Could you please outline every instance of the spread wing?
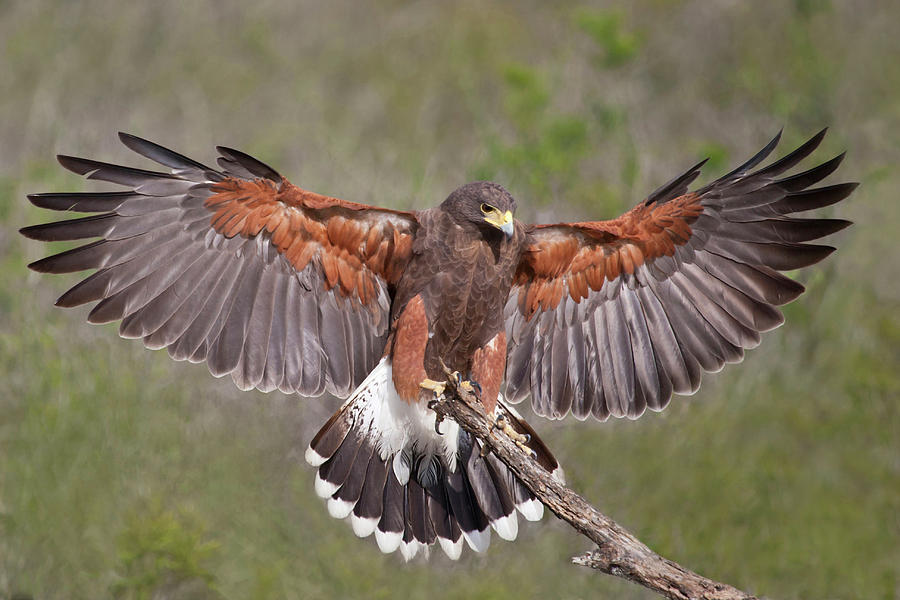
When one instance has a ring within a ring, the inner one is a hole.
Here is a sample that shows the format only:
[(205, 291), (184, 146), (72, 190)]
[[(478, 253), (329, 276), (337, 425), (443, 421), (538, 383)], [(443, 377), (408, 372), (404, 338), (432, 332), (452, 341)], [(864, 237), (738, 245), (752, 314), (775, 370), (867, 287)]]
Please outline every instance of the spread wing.
[(219, 147), (219, 169), (211, 168), (148, 141), (120, 133), (121, 142), (134, 151), (171, 169), (167, 172), (148, 171), (66, 156), (57, 157), (63, 166), (81, 175), (122, 185), (125, 191), (35, 194), (28, 197), (35, 205), (53, 210), (100, 213), (92, 216), (23, 228), (24, 236), (43, 241), (101, 239), (30, 264), (35, 271), (53, 273), (98, 269), (59, 298), (56, 305), (69, 307), (97, 301), (88, 320), (98, 324), (122, 319), (119, 332), (125, 338), (141, 338), (148, 348), (166, 348), (175, 360), (206, 361), (214, 376), (230, 374), (241, 389), (279, 390), (313, 396), (327, 392), (344, 397), (358, 385), (380, 358), (387, 333), (392, 289), (409, 259), (412, 240), (418, 225), (413, 213), (387, 210), (327, 197), (297, 188), (265, 164), (235, 150)]
[(784, 318), (776, 306), (790, 302), (804, 290), (803, 286), (779, 272), (815, 264), (833, 251), (833, 247), (804, 243), (844, 229), (850, 222), (836, 219), (796, 218), (788, 215), (833, 204), (847, 197), (856, 186), (853, 182), (809, 189), (836, 169), (844, 155), (796, 175), (778, 178), (810, 154), (824, 137), (824, 130), (795, 151), (764, 168), (753, 171), (776, 147), (780, 134), (758, 154), (732, 172), (693, 193), (687, 187), (698, 176), (701, 163), (657, 190), (636, 207), (615, 220), (538, 226), (530, 231), (529, 245), (519, 265), (505, 311), (508, 342), (507, 397), (515, 403), (530, 394), (535, 412), (550, 418), (561, 418), (571, 411), (578, 418), (639, 417), (647, 407), (661, 411), (674, 393), (691, 394), (698, 388), (702, 371), (717, 372), (725, 363), (741, 361), (744, 351), (760, 343), (760, 333), (778, 327)]

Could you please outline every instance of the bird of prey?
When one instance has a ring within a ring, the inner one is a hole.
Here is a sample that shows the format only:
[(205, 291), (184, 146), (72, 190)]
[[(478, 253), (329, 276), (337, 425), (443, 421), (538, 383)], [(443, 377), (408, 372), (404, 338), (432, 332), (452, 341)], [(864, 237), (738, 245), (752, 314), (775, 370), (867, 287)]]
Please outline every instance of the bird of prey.
[(312, 439), (305, 458), (317, 469), (315, 488), (332, 516), (349, 519), (356, 536), (373, 535), (382, 552), (400, 550), (406, 559), (436, 543), (453, 559), (460, 555), (464, 542), (478, 552), (487, 548), (492, 530), (509, 541), (518, 535), (517, 513), (529, 520), (540, 519), (544, 508), (508, 468), (454, 422), (437, 423), (429, 402), (442, 392), (443, 362), (477, 393), (485, 409), (549, 472), (562, 474), (551, 453), (511, 405), (530, 397), (534, 413), (551, 419), (629, 417), (664, 409), (672, 395), (696, 392), (703, 372), (716, 372), (760, 343), (760, 334), (784, 322), (778, 307), (796, 298), (805, 288), (783, 273), (825, 259), (835, 248), (807, 243), (849, 226), (846, 220), (791, 216), (837, 203), (854, 191), (854, 182), (812, 187), (836, 170), (844, 155), (794, 175), (785, 175), (819, 146), (824, 130), (785, 157), (760, 167), (779, 142), (780, 134), (750, 160), (709, 184), (689, 192), (703, 161), (660, 187), (628, 212), (612, 220), (528, 226), (515, 218), (516, 200), (497, 183), (477, 182), (460, 186), (435, 208), (404, 212), (351, 202), (300, 189), (261, 161), (221, 146), (216, 169), (133, 135), (119, 134), (126, 147), (169, 169), (154, 171), (59, 155), (62, 166), (81, 175), (123, 186), (120, 191), (34, 194), (28, 198), (40, 208), (98, 214), (23, 228), (23, 235), (41, 241), (100, 239), (30, 264), (36, 272), (57, 273), (97, 270), (58, 298), (57, 306), (71, 307), (97, 301), (87, 319), (94, 324), (121, 320), (119, 333), (180, 360), (206, 362), (213, 376), (231, 375), (238, 388), (316, 396), (327, 393), (347, 400)]

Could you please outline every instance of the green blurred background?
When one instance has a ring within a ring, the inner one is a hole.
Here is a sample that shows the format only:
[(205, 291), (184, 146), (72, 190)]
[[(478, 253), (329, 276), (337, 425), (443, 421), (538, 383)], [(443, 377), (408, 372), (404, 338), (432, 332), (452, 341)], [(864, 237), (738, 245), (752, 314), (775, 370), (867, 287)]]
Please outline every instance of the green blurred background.
[(900, 259), (896, 247), (900, 224), (900, 36), (900, 4), (889, 0), (746, 2), (650, 0), (617, 5), (603, 2), (274, 2), (121, 3), (0, 1), (0, 597), (45, 598), (652, 598), (648, 590), (568, 564), (590, 544), (552, 517), (523, 527), (516, 544), (495, 540), (488, 553), (451, 563), (440, 554), (407, 564), (354, 537), (348, 525), (330, 518), (313, 492), (313, 471), (302, 462), (302, 449), (338, 402), (240, 392), (199, 366), (177, 363), (116, 336), (114, 326), (86, 326), (87, 309), (55, 310), (52, 301), (78, 278), (37, 276), (24, 268), (47, 250), (18, 236), (18, 227), (52, 218), (24, 201), (27, 192), (88, 189), (52, 160), (57, 151), (146, 166), (117, 143), (117, 129), (148, 137), (209, 163), (215, 143), (234, 146), (259, 156), (304, 187), (352, 200), (396, 207), (429, 207), (466, 180), (493, 178), (512, 190), (524, 219), (545, 221), (612, 217), (703, 156), (710, 156), (706, 180), (753, 153), (784, 126), (784, 151), (829, 124), (832, 129), (816, 159), (850, 150), (838, 178), (864, 182), (851, 199), (827, 213), (856, 221), (856, 226), (834, 238), (840, 250), (824, 263), (797, 275), (809, 291), (786, 310), (788, 322), (738, 365), (706, 379), (701, 391), (643, 419), (602, 424), (532, 420), (566, 468), (570, 485), (661, 553), (713, 578), (774, 598), (899, 598), (900, 592)]

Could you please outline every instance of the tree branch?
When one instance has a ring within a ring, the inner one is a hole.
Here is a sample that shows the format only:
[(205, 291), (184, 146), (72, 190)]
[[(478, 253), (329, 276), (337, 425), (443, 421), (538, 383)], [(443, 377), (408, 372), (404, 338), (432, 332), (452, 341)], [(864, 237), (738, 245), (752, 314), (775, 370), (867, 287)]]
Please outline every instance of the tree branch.
[(535, 461), (531, 460), (512, 440), (496, 431), (481, 404), (472, 394), (459, 387), (448, 369), (448, 383), (444, 396), (431, 405), (440, 418), (449, 417), (478, 439), (515, 473), (539, 500), (555, 514), (597, 545), (595, 549), (572, 559), (575, 564), (586, 566), (642, 585), (668, 598), (675, 600), (701, 599), (718, 600), (757, 600), (754, 596), (730, 586), (707, 579), (655, 553), (629, 532), (608, 517), (599, 512), (582, 497), (555, 479)]

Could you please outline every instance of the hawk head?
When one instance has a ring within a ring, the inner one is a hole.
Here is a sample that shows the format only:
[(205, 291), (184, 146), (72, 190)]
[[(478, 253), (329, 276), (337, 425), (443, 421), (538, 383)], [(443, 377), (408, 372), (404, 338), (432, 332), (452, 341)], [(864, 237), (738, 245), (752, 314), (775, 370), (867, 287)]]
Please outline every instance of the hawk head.
[(514, 213), (516, 209), (516, 201), (503, 187), (496, 183), (480, 181), (466, 184), (453, 191), (441, 205), (441, 209), (447, 212), (457, 224), (464, 228), (478, 230), (485, 233), (492, 234), (499, 229), (508, 239), (514, 235)]

